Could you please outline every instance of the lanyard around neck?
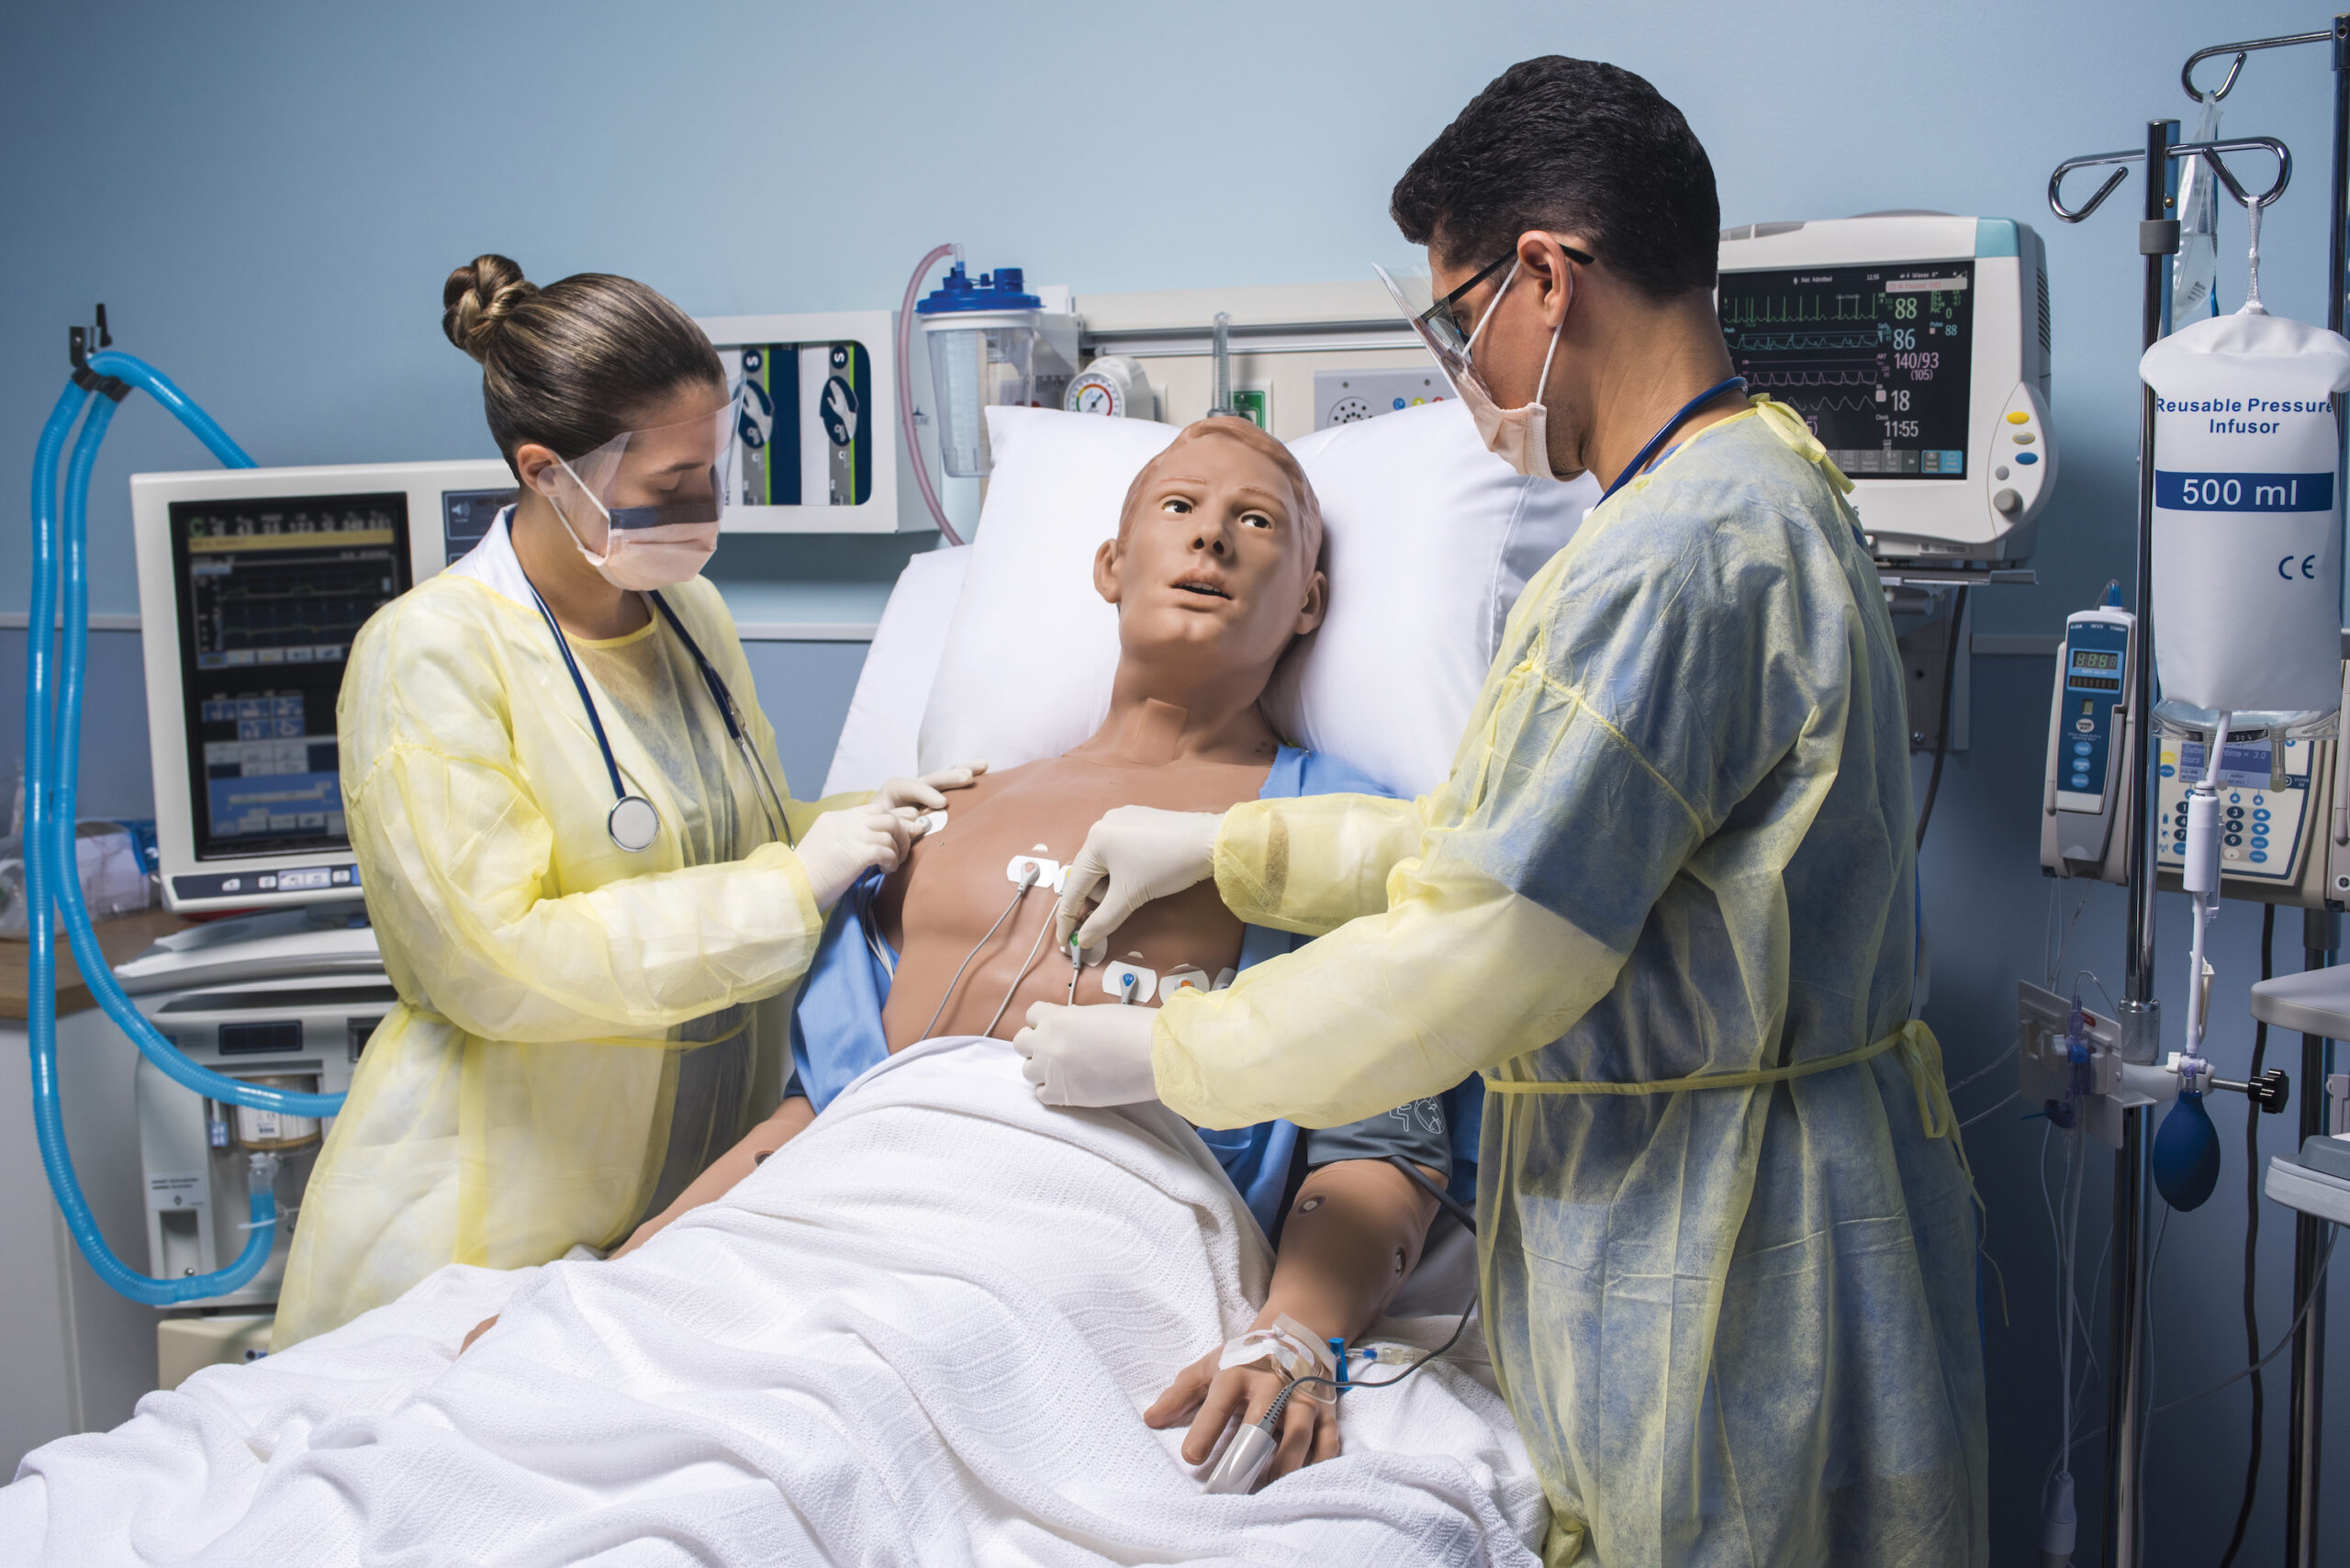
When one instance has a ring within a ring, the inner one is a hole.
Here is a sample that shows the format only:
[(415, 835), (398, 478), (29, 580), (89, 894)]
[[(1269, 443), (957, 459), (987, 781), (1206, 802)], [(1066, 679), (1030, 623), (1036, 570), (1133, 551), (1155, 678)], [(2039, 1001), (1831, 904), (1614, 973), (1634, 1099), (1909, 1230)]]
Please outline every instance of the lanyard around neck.
[(1650, 465), (1673, 431), (1695, 412), (1730, 388), (1746, 386), (1746, 377), (1732, 375), (1694, 397), (1661, 426), (1601, 497), (1603, 503)]

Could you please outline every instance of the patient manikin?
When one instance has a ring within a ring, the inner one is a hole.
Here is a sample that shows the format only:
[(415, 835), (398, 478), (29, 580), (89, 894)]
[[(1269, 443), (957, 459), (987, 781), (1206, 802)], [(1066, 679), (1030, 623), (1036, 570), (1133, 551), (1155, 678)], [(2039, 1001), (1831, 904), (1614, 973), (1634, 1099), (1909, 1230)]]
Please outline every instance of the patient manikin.
[[(1285, 648), (1321, 622), (1327, 585), (1316, 566), (1322, 523), (1309, 487), (1284, 446), (1245, 420), (1214, 416), (1188, 428), (1138, 476), (1125, 500), (1116, 538), (1102, 544), (1093, 564), (1096, 588), (1118, 610), (1121, 652), (1107, 720), (1091, 738), (1063, 756), (987, 775), (951, 795), (947, 822), (920, 840), (872, 903), (881, 934), (900, 954), (881, 1018), (890, 1052), (933, 1036), (1014, 1035), (1033, 1002), (1068, 1002), (1092, 1005), (1155, 1005), (1158, 990), (1117, 984), (1125, 964), (1173, 982), (1212, 987), (1239, 962), (1244, 929), (1206, 883), (1143, 907), (1079, 969), (1050, 943), (1055, 904), (1050, 867), (1025, 894), (1006, 871), (1018, 857), (1065, 865), (1105, 811), (1127, 804), (1218, 813), (1262, 790), (1281, 745), (1257, 703)], [(1277, 1261), (1259, 1330), (1284, 1316), (1318, 1340), (1363, 1333), (1418, 1259), (1436, 1204), (1384, 1158), (1339, 1156), (1311, 1170), (1283, 1212)], [(1218, 1370), (1222, 1346), (1181, 1372), (1145, 1417), (1156, 1428), (1192, 1422), (1184, 1457), (1203, 1463), (1231, 1419), (1258, 1420), (1286, 1380), (1265, 1361)], [(632, 1250), (685, 1211), (717, 1197), (813, 1119), (808, 1100), (793, 1097), (613, 1255)], [(1337, 1420), (1328, 1400), (1292, 1399), (1268, 1479), (1338, 1452)], [(1450, 1176), (1421, 1165), (1439, 1186)]]

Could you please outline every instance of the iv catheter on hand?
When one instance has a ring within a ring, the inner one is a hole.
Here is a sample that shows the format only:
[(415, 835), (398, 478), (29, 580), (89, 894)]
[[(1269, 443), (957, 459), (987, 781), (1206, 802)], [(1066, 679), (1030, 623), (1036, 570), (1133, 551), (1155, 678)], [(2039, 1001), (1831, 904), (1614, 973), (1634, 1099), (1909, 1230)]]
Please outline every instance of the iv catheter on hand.
[(1438, 1348), (1426, 1352), (1395, 1376), (1376, 1382), (1348, 1381), (1345, 1375), (1344, 1341), (1333, 1338), (1330, 1348), (1340, 1355), (1336, 1378), (1312, 1374), (1293, 1378), (1275, 1395), (1263, 1417), (1237, 1432), (1203, 1483), (1208, 1495), (1245, 1495), (1252, 1491), (1276, 1450), (1281, 1422), (1292, 1397), (1306, 1385), (1319, 1383), (1330, 1389), (1333, 1399), (1350, 1392), (1393, 1387), (1450, 1350), (1460, 1339), (1480, 1298), (1473, 1288), (1449, 1335)]
[[(1263, 1417), (1237, 1432), (1205, 1481), (1205, 1491), (1211, 1495), (1245, 1495), (1252, 1490), (1277, 1447), (1280, 1423), (1293, 1394), (1304, 1384), (1320, 1383), (1331, 1387), (1333, 1398), (1353, 1390), (1392, 1387), (1446, 1353), (1459, 1340), (1480, 1296), (1473, 1288), (1449, 1338), (1436, 1349), (1427, 1352), (1393, 1378), (1373, 1383), (1348, 1380), (1346, 1373), (1348, 1346), (1337, 1337), (1328, 1341), (1337, 1367), (1336, 1379), (1312, 1375), (1295, 1378), (1277, 1394)], [(1407, 1156), (1390, 1154), (1386, 1159), (1434, 1199), (1473, 1236), (1477, 1229), (1474, 1214), (1429, 1180)], [(1353, 1352), (1368, 1362), (1378, 1359), (1375, 1350)]]
[[(87, 495), (95, 456), (119, 402), (136, 386), (169, 410), (228, 467), (252, 467), (253, 462), (207, 413), (159, 372), (130, 355), (110, 351), (101, 307), (93, 353), (84, 328), (71, 330), (72, 382), (62, 392), (37, 442), (30, 495), (33, 568), (25, 722), (26, 812), (24, 861), (28, 911), (28, 1031), (37, 1139), (51, 1191), (83, 1255), (102, 1282), (144, 1305), (171, 1305), (236, 1291), (252, 1279), (268, 1260), (275, 1234), (274, 1158), (255, 1158), (248, 1173), (251, 1221), (246, 1245), (233, 1264), (214, 1272), (161, 1281), (140, 1274), (113, 1256), (80, 1189), (64, 1136), (57, 1069), (55, 924), (62, 923), (84, 982), (106, 1013), (148, 1059), (181, 1087), (219, 1102), (297, 1116), (331, 1117), (341, 1111), (344, 1096), (269, 1089), (211, 1071), (189, 1060), (147, 1020), (121, 988), (98, 941), (82, 895), (73, 845), (82, 701), (87, 656)], [(67, 469), (62, 514), (58, 496), (59, 457), (78, 417), (82, 421)], [(55, 655), (44, 630), (62, 620), (62, 633)]]

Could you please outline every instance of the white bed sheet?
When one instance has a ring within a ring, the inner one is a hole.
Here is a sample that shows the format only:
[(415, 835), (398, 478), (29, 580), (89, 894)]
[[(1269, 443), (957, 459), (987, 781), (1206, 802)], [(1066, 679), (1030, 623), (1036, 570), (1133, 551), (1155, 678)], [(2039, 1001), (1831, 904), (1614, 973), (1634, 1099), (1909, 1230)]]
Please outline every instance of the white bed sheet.
[[(1507, 1412), (1467, 1357), (1342, 1406), (1347, 1453), (1246, 1497), (1208, 1497), (1175, 1453), (1181, 1432), (1151, 1433), (1137, 1417), (1180, 1367), (1246, 1324), (1269, 1281), (1270, 1249), (1195, 1134), (1161, 1106), (1075, 1113), (1040, 1107), (1002, 1041), (953, 1038), (924, 1043), (876, 1068), (752, 1178), (621, 1263), (561, 1262), (510, 1273), (452, 1267), (352, 1325), (249, 1367), (216, 1368), (144, 1401), (126, 1427), (35, 1450), (0, 1497), (0, 1562), (112, 1564), (303, 1562), (1051, 1564), (1093, 1562), (1528, 1565), (1545, 1519), (1538, 1484)], [(502, 1321), (460, 1361), (453, 1352), (466, 1328), (495, 1310)], [(1431, 1342), (1449, 1325), (1427, 1319), (1390, 1326), (1398, 1338)]]

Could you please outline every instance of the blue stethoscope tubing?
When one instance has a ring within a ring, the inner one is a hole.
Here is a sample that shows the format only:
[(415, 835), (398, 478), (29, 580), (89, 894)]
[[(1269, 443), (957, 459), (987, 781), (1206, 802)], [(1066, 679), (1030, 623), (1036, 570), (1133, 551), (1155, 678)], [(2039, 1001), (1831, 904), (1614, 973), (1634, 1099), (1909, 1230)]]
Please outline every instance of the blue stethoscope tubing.
[[(615, 846), (628, 853), (638, 853), (651, 846), (658, 831), (658, 812), (648, 799), (628, 787), (590, 689), (565, 637), (546, 602), (524, 573), (534, 604), (545, 622), (582, 703), (616, 798), (607, 820), (608, 835)], [(797, 848), (783, 799), (742, 722), (740, 711), (728, 687), (681, 621), (657, 590), (645, 590), (644, 597), (668, 624), (697, 666), (736, 751), (742, 756), (760, 796), (762, 812), (768, 816), (770, 828), (786, 846)], [(505, 521), (510, 537), (512, 522), (510, 511)]]
[(1600, 499), (1603, 503), (1650, 465), (1671, 435), (1695, 412), (1732, 387), (1744, 387), (1748, 381), (1741, 375), (1732, 375), (1693, 398), (1662, 425), (1632, 460), (1606, 488)]

